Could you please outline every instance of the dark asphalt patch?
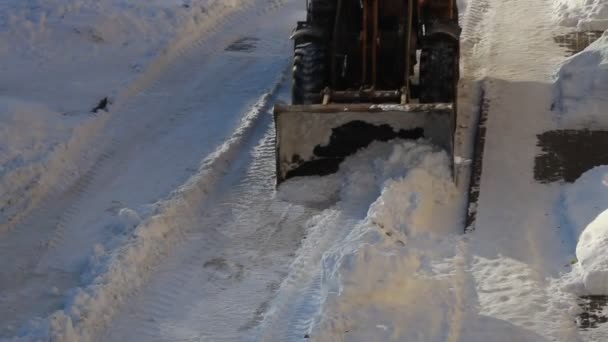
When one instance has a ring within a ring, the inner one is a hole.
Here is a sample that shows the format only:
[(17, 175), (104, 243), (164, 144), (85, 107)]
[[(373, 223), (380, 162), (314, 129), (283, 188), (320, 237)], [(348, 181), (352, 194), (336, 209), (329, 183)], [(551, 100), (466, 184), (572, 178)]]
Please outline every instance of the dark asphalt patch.
[(608, 131), (592, 130), (554, 130), (538, 135), (538, 145), (542, 152), (535, 157), (534, 174), (535, 180), (541, 183), (545, 183), (561, 182), (572, 183), (578, 179), (583, 173), (597, 166), (608, 165)]
[(608, 296), (585, 296), (580, 298), (580, 305), (583, 311), (578, 317), (577, 321), (578, 325), (581, 330), (586, 330), (596, 328), (601, 324), (608, 322), (608, 316), (603, 312), (605, 307), (608, 306)]
[(567, 56), (571, 56), (578, 53), (582, 51), (593, 42), (601, 37), (603, 33), (602, 31), (586, 31), (582, 32), (573, 32), (563, 35), (559, 35), (554, 37), (554, 41), (560, 46), (566, 48)]

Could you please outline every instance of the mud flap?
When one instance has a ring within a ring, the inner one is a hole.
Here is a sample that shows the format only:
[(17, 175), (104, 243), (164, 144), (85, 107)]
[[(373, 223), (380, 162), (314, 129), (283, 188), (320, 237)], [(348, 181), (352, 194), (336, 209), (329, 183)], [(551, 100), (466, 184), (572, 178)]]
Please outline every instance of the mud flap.
[(289, 105), (277, 104), (274, 109), (276, 136), (276, 159), (277, 185), (287, 179), (298, 176), (325, 175), (336, 172), (341, 162), (348, 156), (367, 146), (374, 141), (388, 141), (394, 139), (415, 139), (424, 138), (443, 149), (449, 154), (453, 156), (453, 143), (456, 117), (453, 104), (449, 103), (429, 104), (388, 105), (368, 104)]

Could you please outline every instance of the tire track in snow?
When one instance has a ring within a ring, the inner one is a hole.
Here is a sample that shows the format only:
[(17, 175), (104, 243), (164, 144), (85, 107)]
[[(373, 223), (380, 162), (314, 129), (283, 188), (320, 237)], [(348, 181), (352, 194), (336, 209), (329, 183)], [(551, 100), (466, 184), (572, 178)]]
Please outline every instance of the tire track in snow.
[[(205, 209), (205, 203), (215, 192), (215, 184), (224, 176), (233, 160), (238, 156), (241, 149), (253, 133), (261, 115), (267, 111), (269, 95), (265, 95), (243, 119), (242, 123), (232, 137), (206, 159), (197, 175), (193, 177), (169, 199), (165, 201), (159, 213), (136, 228), (134, 234), (124, 246), (114, 252), (110, 262), (102, 273), (96, 275), (93, 282), (81, 291), (86, 294), (85, 300), (89, 303), (83, 306), (75, 301), (75, 307), (65, 307), (65, 313), (75, 310), (80, 312), (81, 321), (67, 321), (62, 324), (71, 326), (78, 336), (96, 336), (109, 322), (126, 297), (138, 290), (144, 283), (155, 267), (179, 241), (189, 241), (189, 230), (198, 225), (198, 212)], [(165, 307), (175, 299), (170, 296), (160, 296), (162, 302), (155, 304), (156, 309)], [(188, 276), (178, 276), (173, 285), (181, 284)], [(222, 239), (220, 235), (214, 242)]]
[(470, 308), (474, 305), (470, 302), (472, 298), (476, 298), (475, 291), (475, 280), (470, 272), (472, 261), (472, 255), (470, 245), (467, 237), (463, 237), (457, 242), (456, 253), (454, 260), (454, 275), (450, 277), (454, 289), (455, 301), (454, 311), (451, 316), (448, 335), (446, 341), (449, 342), (456, 342), (463, 341), (467, 338), (465, 329), (470, 320), (475, 318), (470, 316), (471, 311)]
[[(174, 41), (169, 44), (160, 55), (147, 66), (145, 70), (119, 93), (110, 113), (101, 114), (99, 121), (95, 126), (105, 127), (112, 118), (121, 114), (121, 109), (129, 111), (129, 105), (136, 97), (147, 89), (158, 87), (158, 79), (174, 60), (184, 56), (187, 52), (203, 43), (209, 35), (216, 34), (218, 29), (228, 16), (238, 9), (234, 7), (227, 7), (216, 2), (209, 10), (210, 16), (194, 35), (188, 35), (185, 29), (182, 37), (178, 36)], [(37, 203), (23, 210), (0, 227), (0, 232), (12, 230), (20, 225), (27, 224), (28, 215), (38, 215), (34, 212), (39, 208), (43, 208), (37, 211), (44, 211), (46, 207), (53, 206), (49, 203), (56, 202), (65, 192), (73, 188), (83, 187), (83, 182), (88, 182), (87, 178), (91, 170), (99, 167), (98, 163), (107, 153), (99, 149), (101, 156), (97, 157), (89, 151), (83, 150), (81, 146), (72, 146), (68, 142), (68, 149), (73, 151), (69, 155), (76, 155), (74, 165), (81, 166), (77, 169), (85, 171), (82, 176), (74, 180), (73, 170), (59, 170), (61, 175), (55, 179), (49, 189), (43, 191), (41, 203)], [(98, 128), (87, 134), (83, 140), (92, 145), (95, 140), (101, 140), (105, 144), (105, 139), (101, 139), (101, 130)], [(116, 142), (112, 141), (106, 146), (106, 150), (117, 146)], [(82, 145), (82, 141), (75, 144)]]
[[(146, 94), (142, 92), (132, 100), (134, 101), (124, 106), (122, 111), (112, 113), (112, 118), (105, 130), (115, 134), (107, 145), (98, 149), (104, 150), (88, 172), (66, 191), (58, 187), (66, 184), (58, 184), (55, 197), (29, 217), (26, 223), (2, 237), (1, 259), (8, 263), (11, 277), (3, 277), (5, 281), (25, 283), (27, 277), (47, 273), (48, 282), (52, 282), (53, 272), (62, 273), (47, 264), (41, 266), (40, 261), (43, 256), (49, 254), (65, 240), (66, 226), (72, 223), (74, 217), (79, 211), (79, 205), (83, 200), (95, 196), (95, 189), (129, 164), (129, 155), (123, 148), (130, 146), (132, 141), (151, 138), (158, 132), (149, 129), (145, 123), (135, 120), (138, 110), (135, 106)], [(204, 50), (184, 51), (177, 58), (166, 73), (172, 73), (176, 83), (188, 75), (186, 68), (180, 67), (181, 63), (196, 68), (205, 64), (207, 59), (230, 44), (241, 33), (237, 30), (245, 23), (261, 13), (269, 13), (282, 5), (283, 1), (276, 1), (267, 7), (262, 7), (251, 13), (244, 13), (226, 20), (226, 24), (230, 26), (228, 33), (222, 32), (224, 36), (205, 39), (198, 42)], [(153, 117), (144, 117), (149, 121), (166, 131), (182, 123), (173, 116), (168, 116), (164, 113), (158, 113)], [(160, 78), (150, 88), (150, 95), (161, 93), (166, 79)], [(26, 318), (11, 312), (7, 314), (11, 319)], [(56, 296), (53, 307), (60, 304), (63, 298)], [(23, 310), (27, 303), (20, 302), (18, 310)], [(53, 286), (44, 289), (45, 283), (40, 283), (41, 290), (46, 291)], [(16, 276), (13, 270), (21, 272), (22, 277)], [(59, 287), (59, 293), (66, 289)], [(192, 110), (184, 107), (183, 111)], [(212, 46), (206, 47), (211, 42)], [(214, 28), (219, 32), (220, 28)], [(5, 284), (1, 288), (6, 289)]]
[[(142, 291), (131, 298), (122, 313), (117, 316), (113, 325), (100, 340), (107, 341), (118, 341), (138, 339), (153, 341), (198, 341), (202, 340), (225, 341), (240, 340), (257, 323), (282, 276), (282, 269), (286, 270), (290, 255), (300, 240), (300, 228), (309, 217), (307, 211), (273, 199), (274, 177), (274, 142), (269, 115), (259, 125), (269, 130), (255, 130), (267, 134), (254, 151), (242, 150), (236, 160), (253, 159), (250, 165), (234, 165), (224, 178), (223, 185), (215, 192), (222, 202), (210, 211), (203, 210), (198, 215), (204, 215), (204, 219), (194, 219), (198, 224), (174, 250)], [(221, 230), (221, 238), (216, 239), (205, 235), (208, 230), (216, 232), (215, 227)], [(208, 202), (216, 202), (214, 194)], [(257, 133), (254, 141), (260, 138)], [(244, 173), (244, 177), (237, 176)]]
[(265, 316), (257, 331), (250, 340), (255, 341), (304, 341), (309, 333), (321, 307), (322, 296), (321, 289), (321, 264), (323, 255), (339, 241), (343, 240), (358, 220), (346, 218), (339, 209), (328, 209), (312, 219), (312, 225), (306, 239), (300, 249), (298, 255), (290, 267), (288, 276), (283, 282), (272, 304), (272, 308)]
[(473, 47), (482, 40), (484, 30), (482, 29), (484, 18), (490, 7), (490, 3), (489, 0), (472, 0), (467, 6), (462, 22), (461, 43), (461, 52), (467, 56), (473, 53)]
[[(142, 76), (129, 87), (128, 95), (121, 95), (110, 113), (104, 120), (107, 126), (104, 130), (108, 132), (115, 132), (108, 143), (106, 135), (102, 140), (101, 134), (95, 138), (100, 140), (101, 146), (90, 146), (98, 152), (93, 153), (89, 151), (85, 156), (79, 157), (80, 161), (74, 164), (81, 165), (91, 165), (74, 183), (69, 182), (72, 177), (71, 170), (67, 170), (51, 188), (47, 197), (29, 217), (24, 216), (29, 212), (22, 213), (23, 218), (17, 218), (10, 224), (2, 226), (2, 230), (10, 231), (23, 228), (39, 222), (41, 218), (51, 219), (51, 226), (59, 227), (71, 218), (70, 211), (74, 212), (74, 208), (59, 209), (57, 203), (62, 201), (64, 196), (71, 196), (73, 202), (78, 202), (77, 196), (83, 196), (101, 167), (113, 161), (114, 157), (123, 147), (128, 145), (138, 136), (145, 133), (145, 123), (135, 119), (135, 115), (139, 114), (136, 106), (138, 98), (150, 94), (163, 94), (157, 90), (163, 87), (159, 78), (162, 73), (168, 74), (185, 69), (181, 67), (187, 54), (197, 54), (188, 56), (187, 63), (197, 62), (193, 67), (199, 66), (204, 63), (205, 59), (218, 52), (223, 50), (231, 41), (223, 37), (224, 41), (210, 41), (209, 35), (215, 35), (225, 26), (233, 28), (238, 24), (256, 17), (266, 14), (282, 5), (284, 1), (280, 0), (270, 1), (270, 6), (263, 6), (259, 7), (252, 3), (239, 10), (243, 15), (226, 17), (236, 9), (219, 6), (220, 13), (212, 18), (213, 20), (200, 31), (197, 40), (191, 41), (187, 44), (183, 42), (175, 45), (180, 47), (168, 48), (166, 53), (153, 63)], [(150, 122), (161, 120), (167, 116), (162, 112), (158, 117), (148, 118)], [(100, 156), (91, 163), (91, 154)], [(205, 49), (205, 43), (212, 43), (211, 49)], [(239, 36), (232, 28), (232, 37)], [(252, 13), (246, 13), (253, 7), (257, 9)], [(57, 216), (57, 211), (66, 212)], [(173, 121), (163, 123), (171, 125)], [(43, 241), (38, 245), (46, 245)], [(215, 14), (213, 10), (209, 12)]]
[[(283, 6), (286, 0), (251, 0), (241, 6), (227, 7), (216, 2), (209, 10), (209, 20), (193, 35), (179, 38), (167, 47), (161, 55), (151, 62), (141, 75), (116, 96), (116, 100), (109, 113), (102, 114), (99, 125), (102, 129), (90, 133), (87, 141), (91, 145), (89, 150), (77, 152), (73, 165), (81, 165), (78, 169), (83, 174), (75, 179), (73, 170), (63, 170), (47, 191), (41, 202), (31, 209), (23, 211), (7, 223), (0, 226), (0, 233), (13, 230), (31, 224), (30, 216), (43, 217), (45, 212), (54, 211), (57, 202), (68, 192), (82, 193), (94, 176), (95, 171), (112, 159), (115, 152), (128, 143), (124, 138), (132, 138), (132, 130), (146, 124), (131, 117), (137, 110), (137, 105), (142, 96), (164, 94), (156, 90), (162, 87), (162, 76), (180, 70), (186, 56), (199, 64), (204, 63), (205, 59), (223, 50), (232, 41), (221, 41), (227, 36), (215, 37), (222, 31), (231, 31), (233, 38), (239, 37), (234, 28), (255, 18), (266, 15)], [(107, 135), (113, 131), (119, 131), (118, 137)], [(54, 224), (65, 219), (59, 217)], [(159, 118), (149, 118), (151, 123)], [(208, 44), (212, 48), (205, 48)], [(195, 59), (192, 53), (197, 54)]]

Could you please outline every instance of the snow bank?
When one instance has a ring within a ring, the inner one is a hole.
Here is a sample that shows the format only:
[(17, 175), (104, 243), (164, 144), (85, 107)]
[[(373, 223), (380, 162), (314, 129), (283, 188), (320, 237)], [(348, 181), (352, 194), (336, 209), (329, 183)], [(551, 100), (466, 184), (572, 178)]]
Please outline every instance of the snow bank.
[[(0, 25), (1, 29), (0, 57), (11, 57), (18, 53), (30, 61), (52, 61), (59, 59), (64, 61), (74, 59), (95, 57), (100, 53), (110, 53), (110, 47), (121, 47), (125, 50), (135, 50), (139, 53), (156, 55), (158, 50), (166, 45), (186, 28), (192, 30), (205, 18), (208, 8), (218, 1), (214, 0), (184, 0), (136, 2), (121, 0), (34, 0), (28, 1), (10, 0), (0, 3)], [(224, 1), (226, 6), (234, 6), (239, 0)], [(37, 50), (44, 46), (46, 50)]]
[(576, 256), (577, 260), (572, 273), (567, 280), (576, 292), (577, 283), (584, 285), (584, 294), (608, 295), (608, 257), (606, 250), (608, 243), (608, 196), (608, 166), (601, 166), (586, 172), (574, 183), (564, 188), (563, 203), (567, 224), (571, 228), (573, 237), (578, 241), (576, 248)]
[(600, 123), (607, 124), (605, 116), (608, 105), (608, 33), (604, 33), (604, 35), (580, 53), (568, 58), (559, 68), (554, 86), (554, 104), (563, 116), (559, 119), (567, 122), (574, 121), (578, 123), (595, 124)]
[(606, 252), (608, 248), (608, 210), (606, 210), (587, 226), (581, 235), (576, 248), (576, 255), (582, 271), (583, 282), (587, 291), (593, 295), (608, 295), (608, 255)]
[[(217, 183), (218, 178), (222, 177), (252, 132), (251, 127), (255, 125), (261, 115), (267, 113), (270, 94), (275, 92), (276, 88), (263, 96), (259, 100), (243, 118), (241, 123), (233, 135), (204, 160), (198, 172), (179, 188), (166, 200), (134, 210), (129, 208), (120, 209), (114, 223), (116, 232), (105, 245), (97, 244), (81, 276), (82, 286), (71, 290), (67, 297), (64, 308), (43, 319), (33, 319), (20, 329), (18, 335), (10, 341), (38, 341), (45, 340), (69, 342), (93, 341), (101, 330), (110, 323), (115, 313), (126, 298), (143, 285), (154, 268), (185, 233), (200, 219), (201, 211), (206, 209), (205, 203)], [(278, 87), (283, 76), (274, 85)]]
[(112, 113), (100, 111), (94, 116), (90, 111), (103, 98), (110, 98), (115, 106), (144, 89), (172, 58), (221, 21), (223, 16), (248, 0), (220, 1), (216, 0), (129, 1), (123, 0), (11, 0), (0, 2), (0, 74), (0, 88), (2, 92), (0, 99), (0, 232), (11, 228), (50, 195), (64, 190), (86, 171), (99, 156), (91, 146), (97, 135), (106, 125)]
[(395, 145), (389, 158), (379, 162), (378, 168), (398, 170), (397, 165), (401, 166), (400, 173), (387, 174), (380, 197), (370, 207), (366, 219), (354, 228), (350, 234), (323, 258), (322, 294), (323, 298), (321, 312), (311, 333), (313, 339), (319, 341), (387, 341), (392, 340), (415, 341), (445, 341), (450, 331), (445, 326), (459, 314), (458, 296), (448, 279), (450, 271), (440, 264), (454, 256), (455, 243), (445, 234), (457, 233), (461, 226), (456, 219), (459, 209), (457, 192), (452, 182), (447, 154), (435, 152), (427, 145), (405, 142)]
[(74, 156), (79, 155), (86, 157), (85, 144), (93, 133), (105, 120), (105, 116), (65, 116), (40, 103), (27, 102), (12, 98), (0, 97), (0, 232), (14, 221), (27, 214), (31, 208), (37, 205), (41, 199), (54, 189), (61, 188), (66, 185), (65, 175), (77, 176), (81, 170), (75, 163)]
[(573, 235), (578, 238), (586, 226), (605, 210), (608, 206), (608, 166), (600, 166), (592, 169), (586, 172), (574, 183), (566, 186), (563, 192), (563, 197), (565, 212), (569, 225), (573, 230)]
[(604, 0), (556, 0), (556, 15), (561, 26), (574, 27), (581, 31), (603, 31), (608, 29), (608, 3)]

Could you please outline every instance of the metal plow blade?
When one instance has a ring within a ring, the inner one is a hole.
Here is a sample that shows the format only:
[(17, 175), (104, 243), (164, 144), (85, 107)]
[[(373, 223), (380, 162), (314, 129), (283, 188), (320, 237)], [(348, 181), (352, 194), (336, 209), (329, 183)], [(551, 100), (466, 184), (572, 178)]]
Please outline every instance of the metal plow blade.
[(277, 185), (289, 178), (298, 176), (327, 175), (337, 171), (341, 162), (348, 156), (367, 146), (374, 141), (386, 141), (399, 138), (404, 139), (413, 139), (426, 138), (452, 155), (455, 124), (454, 104), (448, 103), (434, 104), (385, 105), (367, 104), (291, 105), (279, 104), (275, 106), (274, 114), (276, 133), (276, 151)]

